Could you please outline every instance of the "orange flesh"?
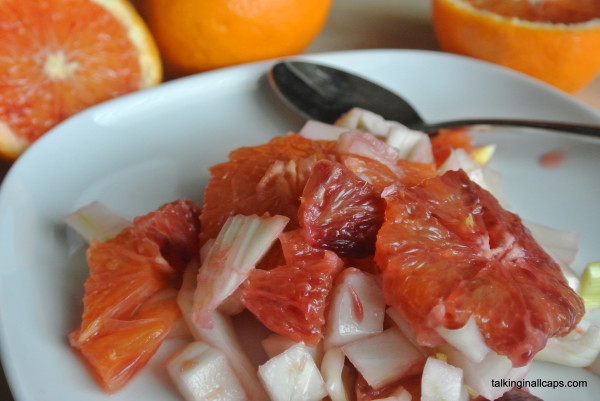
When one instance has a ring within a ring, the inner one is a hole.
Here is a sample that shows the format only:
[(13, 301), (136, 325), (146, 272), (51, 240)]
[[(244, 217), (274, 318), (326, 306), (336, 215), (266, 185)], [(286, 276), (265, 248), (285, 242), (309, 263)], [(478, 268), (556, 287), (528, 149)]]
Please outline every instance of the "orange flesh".
[(181, 279), (182, 267), (198, 253), (199, 208), (190, 201), (180, 200), (165, 205), (156, 211), (134, 219), (133, 225), (127, 228), (114, 238), (105, 242), (92, 242), (88, 250), (87, 257), (90, 273), (85, 285), (84, 308), (80, 327), (69, 335), (70, 344), (79, 352), (102, 387), (108, 392), (114, 392), (126, 384), (148, 361), (166, 337), (171, 327), (180, 314), (174, 297), (158, 297), (162, 292), (177, 286)]
[[(477, 58), (511, 68), (539, 79), (569, 93), (573, 93), (590, 83), (597, 75), (600, 70), (600, 53), (598, 49), (600, 41), (600, 3), (596, 0), (567, 1), (563, 0), (550, 1), (496, 0), (433, 0), (432, 9), (432, 20), (441, 49), (445, 51)], [(577, 24), (565, 24), (568, 22), (580, 22)], [(543, 22), (531, 23), (526, 20)]]
[(473, 316), (489, 347), (500, 354), (508, 356), (515, 366), (523, 366), (544, 346), (549, 337), (565, 335), (576, 326), (584, 311), (581, 299), (568, 285), (559, 267), (535, 241), (518, 216), (502, 208), (493, 196), (471, 181), (463, 171), (459, 170), (429, 179), (412, 188), (397, 187), (387, 192), (385, 221), (378, 233), (375, 260), (383, 271), (383, 291), (388, 305), (396, 307), (412, 327), (421, 345), (436, 346), (443, 342), (435, 329), (441, 325), (450, 329), (460, 328)]
[[(296, 134), (290, 134), (282, 137), (277, 137), (266, 144), (253, 147), (243, 147), (230, 152), (229, 161), (210, 167), (211, 176), (205, 191), (203, 209), (201, 217), (202, 229), (201, 238), (202, 242), (215, 237), (228, 217), (237, 214), (262, 214), (268, 211), (271, 215), (280, 214), (292, 218), (286, 229), (294, 228), (297, 224), (297, 210), (302, 189), (314, 162), (323, 158), (334, 158), (335, 142), (309, 140)], [(275, 161), (281, 161), (286, 171), (282, 174), (265, 177), (267, 173)]]
[(566, 23), (576, 23), (589, 21), (596, 18), (600, 18), (600, 2), (597, 0), (549, 0), (545, 1), (515, 0), (508, 1), (504, 0), (464, 0), (479, 10), (484, 10), (507, 17), (516, 17), (520, 19), (535, 22)]
[(89, 106), (139, 88), (141, 80), (141, 70), (138, 53), (128, 38), (128, 33), (121, 23), (100, 6), (90, 1), (84, 8), (79, 0), (49, 0), (42, 2), (26, 2), (19, 0), (5, 0), (0, 3), (0, 114), (0, 120), (6, 123), (18, 135), (31, 142), (50, 128), (71, 115)]

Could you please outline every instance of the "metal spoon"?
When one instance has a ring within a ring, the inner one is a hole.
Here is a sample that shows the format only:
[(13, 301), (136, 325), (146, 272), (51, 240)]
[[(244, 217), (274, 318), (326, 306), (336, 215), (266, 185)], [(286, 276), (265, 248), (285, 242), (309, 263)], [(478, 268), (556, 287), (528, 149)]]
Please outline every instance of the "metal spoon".
[(554, 121), (545, 121), (485, 118), (468, 119), (430, 123), (425, 122), (412, 106), (397, 94), (359, 76), (327, 66), (312, 63), (296, 61), (284, 61), (274, 65), (268, 75), (271, 86), (285, 103), (304, 117), (328, 123), (332, 123), (351, 108), (358, 107), (377, 113), (386, 119), (399, 122), (413, 129), (428, 132), (432, 132), (442, 128), (476, 125), (485, 125), (529, 127), (582, 134), (600, 137), (600, 126), (577, 124)]

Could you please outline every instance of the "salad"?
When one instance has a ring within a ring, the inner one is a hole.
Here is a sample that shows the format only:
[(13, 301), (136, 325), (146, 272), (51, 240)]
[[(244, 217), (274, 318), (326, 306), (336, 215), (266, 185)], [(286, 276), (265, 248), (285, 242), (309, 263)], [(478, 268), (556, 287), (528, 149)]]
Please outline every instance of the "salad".
[[(581, 279), (570, 269), (577, 247), (575, 234), (524, 221), (510, 211), (501, 191), (498, 174), (486, 166), (495, 149), (491, 145), (476, 147), (465, 130), (443, 130), (432, 138), (364, 110), (354, 109), (332, 126), (310, 120), (299, 133), (279, 137), (262, 146), (235, 149), (224, 163), (213, 166), (202, 204), (181, 198), (131, 222), (96, 202), (66, 217), (67, 222), (90, 241), (87, 258), (90, 274), (85, 286), (81, 326), (69, 334), (70, 343), (107, 393), (120, 390), (140, 371), (164, 341), (176, 336), (189, 338), (188, 344), (164, 362), (180, 397), (187, 400), (405, 400), (532, 399), (537, 398), (513, 384), (525, 377), (534, 358), (583, 367), (592, 365), (600, 350), (600, 330), (588, 317), (583, 306), (594, 307), (596, 264), (592, 264)], [(241, 316), (252, 319), (262, 332), (263, 359), (257, 362), (249, 357), (232, 323)]]

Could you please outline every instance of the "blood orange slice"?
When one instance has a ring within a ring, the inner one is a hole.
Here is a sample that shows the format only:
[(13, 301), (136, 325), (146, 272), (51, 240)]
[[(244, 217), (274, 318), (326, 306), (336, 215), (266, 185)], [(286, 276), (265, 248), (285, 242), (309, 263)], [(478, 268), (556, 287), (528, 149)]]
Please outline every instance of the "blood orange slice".
[(99, 102), (158, 83), (161, 79), (161, 64), (155, 44), (144, 23), (127, 0), (57, 0), (39, 1), (5, 0), (0, 3), (0, 79), (2, 83), (0, 94), (0, 155), (13, 160), (30, 144), (55, 125), (71, 115)]
[(181, 276), (180, 264), (184, 264), (199, 252), (199, 208), (189, 200), (179, 200), (163, 206), (157, 211), (135, 219), (133, 225), (109, 241), (92, 243), (88, 251), (88, 262), (90, 274), (85, 284), (84, 306), (81, 327), (70, 335), (70, 342), (82, 355), (104, 389), (111, 392), (120, 388), (140, 370), (154, 353), (164, 338), (178, 315), (174, 298), (150, 299), (161, 290), (178, 284)]
[(300, 196), (312, 167), (317, 160), (324, 158), (335, 158), (335, 142), (310, 140), (296, 134), (290, 134), (285, 136), (275, 138), (266, 144), (254, 147), (242, 147), (230, 153), (228, 161), (211, 167), (209, 182), (205, 190), (203, 209), (201, 217), (202, 227), (202, 242), (215, 237), (228, 217), (238, 214), (246, 215), (270, 213), (272, 215), (280, 214), (292, 219), (286, 229), (297, 228), (297, 212)]
[(461, 171), (451, 171), (441, 176), (432, 178), (413, 188), (397, 187), (388, 189), (384, 195), (387, 203), (385, 221), (378, 235), (376, 254), (376, 261), (383, 270), (384, 293), (387, 303), (397, 308), (412, 326), (423, 345), (436, 346), (442, 341), (435, 331), (436, 327), (460, 328), (473, 316), (489, 347), (500, 354), (508, 356), (516, 367), (524, 365), (544, 346), (549, 337), (567, 334), (576, 324), (584, 312), (582, 300), (568, 285), (559, 267), (538, 245), (516, 215), (501, 208), (494, 197), (474, 183)]
[(288, 337), (297, 342), (303, 341), (306, 345), (315, 345), (323, 336), (326, 309), (329, 301), (329, 294), (336, 276), (343, 267), (341, 259), (333, 252), (325, 251), (319, 260), (311, 261), (304, 260), (301, 264), (291, 264), (283, 265), (267, 271), (257, 269), (252, 272), (244, 283), (242, 295), (242, 302), (266, 327), (277, 333)]

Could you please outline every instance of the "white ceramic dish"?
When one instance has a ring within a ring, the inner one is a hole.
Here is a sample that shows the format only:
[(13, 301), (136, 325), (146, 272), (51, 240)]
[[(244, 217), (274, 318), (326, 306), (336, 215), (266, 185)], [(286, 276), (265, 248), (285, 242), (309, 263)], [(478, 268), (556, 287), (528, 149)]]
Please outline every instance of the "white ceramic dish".
[[(227, 152), (239, 146), (264, 143), (272, 137), (300, 127), (303, 121), (283, 107), (268, 88), (264, 75), (271, 63), (259, 63), (198, 75), (165, 84), (94, 107), (66, 121), (31, 147), (11, 169), (0, 191), (0, 328), (3, 364), (17, 401), (91, 401), (122, 400), (169, 401), (178, 399), (161, 368), (159, 358), (169, 351), (164, 348), (152, 364), (123, 390), (109, 397), (100, 391), (67, 344), (65, 335), (77, 325), (81, 308), (82, 284), (87, 274), (80, 242), (72, 241), (61, 219), (64, 215), (93, 200), (99, 200), (129, 216), (143, 214), (165, 202), (184, 196), (200, 201), (209, 166), (225, 159)], [(600, 115), (560, 92), (505, 69), (461, 57), (424, 51), (371, 50), (304, 56), (315, 60), (354, 70), (404, 94), (431, 121), (463, 117), (522, 117), (600, 123)], [(513, 209), (529, 220), (580, 232), (581, 250), (574, 268), (581, 270), (587, 261), (600, 260), (598, 245), (600, 182), (597, 177), (600, 165), (600, 140), (533, 130), (504, 128), (478, 135), (477, 141), (498, 143), (493, 166), (503, 174), (504, 189)], [(587, 380), (587, 388), (531, 388), (547, 400), (577, 397), (579, 401), (598, 399), (600, 378), (584, 370), (537, 364), (529, 378)], [(564, 164), (558, 169), (543, 169), (536, 160), (541, 154), (558, 148), (567, 156)]]

